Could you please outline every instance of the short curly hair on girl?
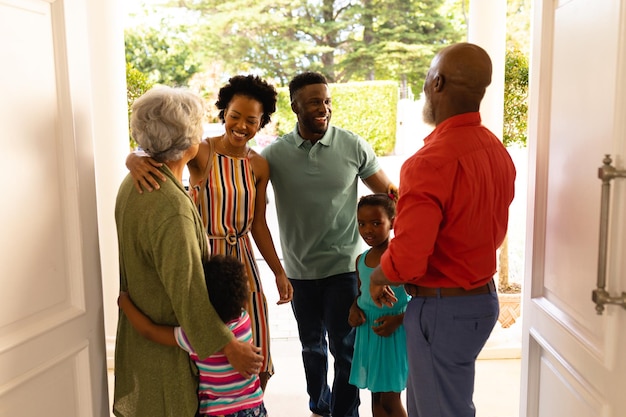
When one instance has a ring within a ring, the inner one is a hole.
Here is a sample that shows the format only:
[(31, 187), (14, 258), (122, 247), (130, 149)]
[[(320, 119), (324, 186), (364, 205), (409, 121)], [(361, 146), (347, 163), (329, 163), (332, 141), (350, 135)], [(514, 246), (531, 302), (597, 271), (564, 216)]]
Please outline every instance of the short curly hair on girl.
[(229, 79), (228, 83), (219, 90), (218, 99), (215, 104), (220, 111), (218, 116), (223, 124), (225, 121), (225, 111), (234, 96), (239, 95), (245, 96), (260, 102), (263, 108), (260, 126), (262, 128), (270, 122), (272, 114), (276, 111), (277, 93), (276, 89), (271, 85), (259, 77), (252, 75), (237, 75)]
[(248, 280), (243, 263), (233, 256), (219, 255), (214, 255), (209, 260), (204, 262), (203, 266), (206, 284), (210, 301), (217, 313), (224, 323), (237, 319), (246, 305), (250, 295)]

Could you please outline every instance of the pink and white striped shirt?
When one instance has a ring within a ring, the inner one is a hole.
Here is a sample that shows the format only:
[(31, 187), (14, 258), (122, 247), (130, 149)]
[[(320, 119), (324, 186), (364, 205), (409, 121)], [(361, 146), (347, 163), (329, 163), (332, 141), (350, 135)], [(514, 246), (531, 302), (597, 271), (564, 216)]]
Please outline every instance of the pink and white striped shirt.
[[(258, 374), (249, 379), (244, 378), (232, 367), (223, 353), (219, 352), (214, 354), (203, 360), (199, 359), (189, 342), (181, 327), (175, 327), (175, 337), (180, 347), (190, 353), (190, 358), (194, 360), (199, 370), (199, 387), (198, 392), (201, 415), (224, 415), (259, 406), (263, 401), (263, 392), (260, 387)], [(239, 318), (226, 323), (238, 340), (252, 343), (252, 335), (250, 317), (244, 310)]]

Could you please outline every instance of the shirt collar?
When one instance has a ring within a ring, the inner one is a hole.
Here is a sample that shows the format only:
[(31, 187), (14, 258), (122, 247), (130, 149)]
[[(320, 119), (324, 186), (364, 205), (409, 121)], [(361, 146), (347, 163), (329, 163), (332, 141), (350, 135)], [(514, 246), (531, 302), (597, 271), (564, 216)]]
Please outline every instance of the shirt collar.
[[(330, 146), (332, 136), (331, 131), (332, 127), (329, 125), (327, 130), (323, 136), (316, 142), (326, 146)], [(296, 121), (296, 125), (294, 129), (294, 135), (295, 141), (297, 146), (300, 147), (306, 142), (310, 143), (311, 142), (301, 137), (298, 130), (298, 124)]]
[(436, 127), (432, 132), (424, 141), (425, 143), (431, 140), (436, 137), (444, 131), (453, 128), (468, 126), (481, 126), (481, 117), (479, 112), (469, 112), (456, 115), (448, 118), (440, 123)]

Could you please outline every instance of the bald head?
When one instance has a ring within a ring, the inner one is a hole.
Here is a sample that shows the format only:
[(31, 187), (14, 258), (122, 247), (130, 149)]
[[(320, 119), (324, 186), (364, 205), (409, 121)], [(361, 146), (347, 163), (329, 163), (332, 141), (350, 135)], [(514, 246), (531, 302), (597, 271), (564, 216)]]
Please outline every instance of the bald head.
[(457, 43), (442, 49), (433, 60), (425, 81), (424, 88), (430, 111), (434, 124), (437, 124), (449, 117), (463, 113), (479, 111), (480, 103), (485, 93), (487, 87), (491, 82), (492, 67), (491, 60), (485, 50), (476, 45), (468, 43)]
[(445, 77), (448, 82), (459, 88), (467, 90), (470, 93), (474, 93), (484, 95), (485, 89), (491, 82), (492, 67), (491, 60), (486, 51), (480, 47), (476, 45), (468, 43), (458, 43), (447, 47), (440, 51), (435, 58), (431, 66), (431, 70)]

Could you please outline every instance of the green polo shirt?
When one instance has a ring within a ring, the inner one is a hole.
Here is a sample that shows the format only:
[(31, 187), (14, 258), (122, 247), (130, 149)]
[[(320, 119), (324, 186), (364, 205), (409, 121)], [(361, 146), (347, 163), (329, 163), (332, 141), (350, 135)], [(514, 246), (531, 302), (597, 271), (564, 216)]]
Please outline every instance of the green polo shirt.
[(299, 135), (297, 125), (293, 131), (279, 138), (261, 151), (270, 165), (270, 179), (274, 190), (281, 242), (285, 267), (288, 277), (295, 279), (318, 279), (355, 270), (355, 260), (360, 249), (356, 215), (358, 180), (367, 178), (377, 172), (380, 168), (372, 147), (361, 137), (347, 130), (330, 126), (324, 136), (313, 145)]
[[(227, 344), (234, 336), (212, 307), (209, 300), (201, 260), (209, 254), (205, 231), (196, 209), (182, 185), (165, 165), (161, 169), (167, 179), (158, 191), (140, 194), (135, 190), (130, 174), (123, 180), (118, 193), (115, 210), (120, 262), (120, 288), (128, 293), (136, 305), (157, 324), (182, 326), (194, 348), (203, 359)], [(120, 312), (118, 323), (115, 356), (115, 372), (114, 415), (122, 417), (147, 416), (194, 416), (198, 406), (197, 390), (198, 386), (197, 368), (186, 351), (176, 346), (164, 346), (148, 340), (135, 331), (124, 314)]]

